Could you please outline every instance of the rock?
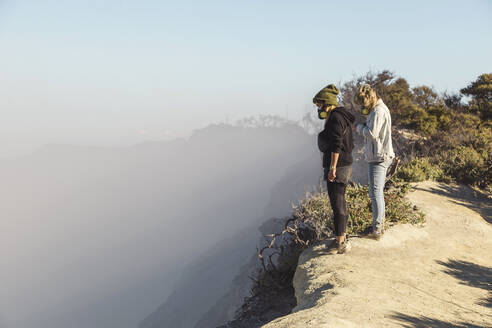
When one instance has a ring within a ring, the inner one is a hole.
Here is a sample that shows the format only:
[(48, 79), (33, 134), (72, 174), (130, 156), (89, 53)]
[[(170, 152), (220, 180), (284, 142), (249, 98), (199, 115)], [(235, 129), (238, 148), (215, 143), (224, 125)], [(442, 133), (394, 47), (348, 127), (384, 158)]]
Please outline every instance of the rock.
[(491, 217), (492, 201), (486, 199), (476, 200), (466, 187), (444, 185), (433, 182), (425, 182), (417, 185), (416, 191), (409, 194), (408, 199), (426, 214), (427, 222), (425, 226), (398, 225), (388, 230), (380, 241), (364, 239), (353, 239), (352, 251), (344, 255), (327, 255), (322, 246), (311, 247), (301, 254), (293, 282), (297, 301), (297, 305), (291, 314), (277, 319), (263, 326), (264, 328), (351, 327), (490, 327), (492, 315), (492, 234)]

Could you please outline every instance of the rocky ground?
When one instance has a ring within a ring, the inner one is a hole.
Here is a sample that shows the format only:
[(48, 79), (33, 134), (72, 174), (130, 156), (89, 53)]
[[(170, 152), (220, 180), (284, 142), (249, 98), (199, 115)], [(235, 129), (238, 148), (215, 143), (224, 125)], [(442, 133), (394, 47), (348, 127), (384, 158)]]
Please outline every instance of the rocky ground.
[(297, 303), (292, 313), (266, 324), (263, 328), (329, 327), (492, 327), (492, 199), (477, 194), (468, 187), (425, 182), (416, 185), (416, 190), (408, 195), (409, 200), (426, 214), (426, 224), (422, 227), (399, 225), (388, 230), (380, 241), (352, 238), (352, 252), (344, 255), (330, 255), (326, 253), (329, 241), (311, 247), (302, 253), (294, 279), (294, 285)]

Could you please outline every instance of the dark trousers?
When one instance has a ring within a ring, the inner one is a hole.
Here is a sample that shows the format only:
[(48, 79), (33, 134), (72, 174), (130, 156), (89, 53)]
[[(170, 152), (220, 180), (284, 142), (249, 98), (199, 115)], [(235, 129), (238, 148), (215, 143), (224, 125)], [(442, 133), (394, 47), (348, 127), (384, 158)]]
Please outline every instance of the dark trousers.
[(347, 222), (348, 218), (348, 212), (346, 204), (345, 195), (347, 185), (343, 183), (327, 181), (327, 185), (328, 193), (331, 205), (334, 215), (334, 228), (335, 236), (342, 236), (346, 231)]

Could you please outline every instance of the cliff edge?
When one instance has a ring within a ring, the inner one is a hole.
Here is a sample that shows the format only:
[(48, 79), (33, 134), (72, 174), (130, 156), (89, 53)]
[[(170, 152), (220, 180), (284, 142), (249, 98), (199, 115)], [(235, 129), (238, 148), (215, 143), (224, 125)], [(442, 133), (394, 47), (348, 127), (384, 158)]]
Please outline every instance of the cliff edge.
[(425, 227), (398, 225), (388, 230), (380, 241), (352, 237), (352, 251), (345, 255), (330, 255), (326, 253), (328, 242), (312, 246), (301, 254), (293, 283), (298, 303), (291, 314), (277, 319), (263, 326), (264, 328), (327, 327), (492, 327), (492, 199), (477, 194), (469, 187), (428, 182), (416, 184), (415, 190), (408, 195), (409, 200), (427, 215)]

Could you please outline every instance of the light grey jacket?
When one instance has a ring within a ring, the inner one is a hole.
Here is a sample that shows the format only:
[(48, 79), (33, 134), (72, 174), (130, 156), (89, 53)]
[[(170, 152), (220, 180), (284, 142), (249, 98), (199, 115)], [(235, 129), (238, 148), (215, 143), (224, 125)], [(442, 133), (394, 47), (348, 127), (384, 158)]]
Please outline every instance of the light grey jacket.
[(368, 116), (365, 124), (357, 124), (357, 131), (365, 137), (365, 159), (369, 162), (375, 162), (388, 161), (395, 157), (392, 144), (391, 131), (391, 116), (389, 110), (380, 98), (375, 107)]

